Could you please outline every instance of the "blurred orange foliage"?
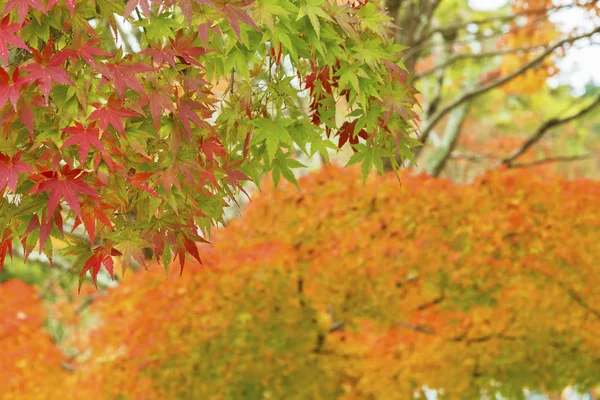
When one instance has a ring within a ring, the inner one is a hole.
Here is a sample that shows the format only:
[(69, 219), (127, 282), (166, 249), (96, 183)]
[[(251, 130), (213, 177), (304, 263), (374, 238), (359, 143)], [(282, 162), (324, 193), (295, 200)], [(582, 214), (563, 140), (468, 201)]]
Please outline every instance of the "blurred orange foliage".
[[(545, 12), (554, 7), (553, 0), (515, 0), (510, 3), (514, 14), (523, 14), (523, 23), (513, 23), (509, 32), (500, 38), (498, 45), (500, 49), (522, 49), (522, 51), (516, 52), (503, 56), (501, 67), (501, 75), (505, 76), (520, 68), (540, 55), (540, 49), (553, 43), (559, 36), (558, 28), (547, 18)], [(559, 70), (551, 57), (547, 57), (540, 65), (529, 69), (518, 77), (503, 85), (504, 90), (510, 93), (533, 93), (544, 87), (548, 78), (557, 74)]]
[(19, 399), (43, 399), (48, 398), (48, 389), (64, 378), (64, 371), (61, 370), (60, 365), (64, 358), (59, 348), (55, 346), (43, 325), (46, 315), (45, 311), (35, 288), (18, 280), (10, 280), (0, 285), (0, 348), (0, 375), (2, 379), (0, 386), (0, 398), (4, 400)]
[[(168, 281), (159, 267), (126, 276), (122, 283), (92, 306), (103, 322), (89, 336), (92, 358), (81, 361), (71, 379), (55, 386), (55, 397), (34, 397), (32, 386), (48, 386), (42, 375), (25, 378), (36, 383), (20, 390), (21, 398), (68, 398), (70, 392), (81, 398), (124, 399), (409, 399), (424, 386), (442, 389), (447, 399), (475, 399), (483, 392), (500, 392), (507, 398), (517, 397), (525, 387), (555, 390), (574, 383), (583, 386), (600, 383), (600, 309), (600, 272), (600, 233), (600, 182), (551, 179), (522, 170), (490, 172), (471, 185), (456, 185), (447, 180), (402, 174), (400, 186), (394, 176), (371, 177), (364, 186), (358, 170), (329, 167), (300, 180), (301, 191), (286, 183), (276, 191), (267, 182), (242, 217), (216, 233), (214, 245), (199, 248), (205, 265), (195, 265), (179, 277), (175, 268)], [(32, 357), (46, 351), (31, 350), (22, 343)]]

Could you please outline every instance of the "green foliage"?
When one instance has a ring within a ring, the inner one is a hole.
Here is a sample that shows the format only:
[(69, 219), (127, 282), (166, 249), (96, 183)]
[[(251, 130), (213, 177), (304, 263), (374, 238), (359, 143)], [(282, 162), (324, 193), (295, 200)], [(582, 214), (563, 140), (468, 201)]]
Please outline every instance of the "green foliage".
[[(207, 241), (212, 226), (223, 222), (223, 212), (251, 180), (257, 184), (269, 171), (277, 183), (281, 177), (296, 184), (292, 169), (303, 167), (294, 157), (299, 149), (311, 156), (318, 152), (327, 159), (327, 151), (338, 147), (329, 139), (342, 134), (370, 155), (362, 160), (365, 174), (398, 148), (409, 149), (415, 145), (413, 120), (415, 99), (397, 52), (403, 50), (388, 38), (388, 19), (378, 2), (362, 2), (340, 5), (323, 0), (189, 1), (135, 0), (123, 1), (50, 1), (46, 3), (10, 0), (3, 10), (1, 26), (0, 110), (4, 128), (0, 138), (0, 267), (16, 238), (23, 243), (26, 256), (37, 247), (51, 259), (50, 236), (68, 243), (66, 253), (76, 256), (72, 271), (82, 278), (90, 271), (94, 283), (101, 268), (113, 275), (114, 258), (123, 258), (121, 265), (146, 264), (140, 248), (152, 249), (155, 261), (168, 265), (177, 258), (182, 271), (188, 256), (199, 259), (194, 243)], [(336, 120), (356, 120), (361, 133), (343, 131)], [(78, 237), (62, 231), (80, 225)]]

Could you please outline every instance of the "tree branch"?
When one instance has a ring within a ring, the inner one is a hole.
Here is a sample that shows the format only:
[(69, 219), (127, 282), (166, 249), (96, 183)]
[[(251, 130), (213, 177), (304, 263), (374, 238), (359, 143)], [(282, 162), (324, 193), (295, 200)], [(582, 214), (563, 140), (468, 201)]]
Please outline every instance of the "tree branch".
[(399, 321), (395, 323), (399, 326), (410, 329), (414, 331), (430, 335), (435, 335), (435, 331), (427, 327), (419, 325), (416, 325), (401, 321)]
[(472, 103), (468, 102), (455, 109), (450, 113), (450, 117), (446, 128), (441, 146), (437, 150), (431, 163), (427, 168), (432, 176), (438, 177), (444, 169), (451, 154), (455, 148), (461, 133), (464, 122), (469, 112), (470, 107)]
[(567, 5), (562, 5), (552, 8), (541, 8), (526, 10), (520, 13), (516, 14), (496, 16), (482, 19), (465, 22), (449, 26), (441, 27), (431, 30), (418, 41), (414, 45), (419, 45), (428, 40), (437, 33), (443, 33), (466, 29), (470, 25), (480, 25), (495, 22), (504, 22), (511, 21), (523, 16), (539, 14), (545, 13), (549, 14), (563, 9), (573, 7), (572, 3)]
[(522, 52), (528, 52), (546, 47), (542, 45), (534, 46), (518, 48), (514, 48), (495, 51), (491, 51), (475, 53), (462, 53), (454, 55), (449, 58), (444, 62), (430, 69), (419, 74), (415, 74), (413, 79), (415, 82), (436, 72), (436, 71), (445, 69), (455, 63), (462, 60), (469, 59), (478, 59), (495, 57), (497, 56)]
[(585, 155), (569, 156), (562, 156), (550, 157), (526, 163), (521, 163), (509, 165), (509, 168), (526, 168), (544, 164), (549, 163), (578, 161), (587, 160), (591, 158), (591, 154), (583, 154)]
[(475, 162), (480, 162), (485, 159), (493, 158), (497, 157), (491, 154), (468, 153), (457, 152), (453, 152), (450, 156), (451, 159), (456, 159), (461, 160), (459, 159)]
[(487, 84), (468, 91), (458, 98), (435, 113), (422, 129), (421, 141), (425, 144), (431, 131), (440, 120), (447, 115), (450, 111), (464, 103), (475, 98), (512, 80), (538, 64), (542, 61), (555, 50), (562, 46), (593, 35), (600, 32), (600, 26), (592, 31), (581, 35), (564, 39), (547, 48), (542, 54), (535, 58), (506, 76), (499, 78), (493, 80)]
[(579, 118), (582, 117), (594, 109), (600, 102), (600, 95), (598, 95), (594, 101), (576, 113), (564, 118), (553, 118), (543, 123), (529, 139), (519, 148), (510, 155), (502, 160), (500, 163), (511, 167), (515, 159), (516, 159), (522, 155), (531, 147), (536, 143), (551, 129)]

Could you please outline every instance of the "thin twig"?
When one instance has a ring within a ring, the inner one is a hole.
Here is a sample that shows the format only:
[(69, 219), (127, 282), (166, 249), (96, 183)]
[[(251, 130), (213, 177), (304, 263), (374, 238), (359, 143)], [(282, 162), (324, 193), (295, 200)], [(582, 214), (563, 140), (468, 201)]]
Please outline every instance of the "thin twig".
[(430, 328), (424, 326), (411, 324), (406, 322), (401, 321), (398, 321), (395, 323), (399, 326), (410, 329), (414, 331), (430, 335), (436, 335), (435, 331)]
[(510, 167), (516, 159), (522, 155), (531, 147), (536, 143), (551, 129), (561, 125), (582, 117), (594, 109), (600, 102), (600, 94), (592, 103), (591, 103), (576, 113), (567, 117), (561, 118), (553, 118), (543, 123), (529, 139), (519, 148), (510, 155), (502, 160), (501, 163)]
[(591, 158), (591, 154), (583, 154), (585, 155), (569, 156), (562, 156), (550, 157), (526, 163), (511, 164), (507, 167), (511, 168), (527, 168), (544, 164), (549, 163), (565, 162), (569, 162), (587, 160)]
[(452, 56), (442, 63), (430, 69), (415, 75), (413, 79), (416, 81), (428, 76), (437, 71), (445, 69), (455, 63), (462, 60), (470, 59), (470, 60), (494, 57), (502, 55), (512, 54), (522, 52), (528, 52), (544, 48), (547, 46), (541, 45), (527, 47), (515, 48), (475, 53), (460, 53)]
[(453, 31), (466, 29), (469, 25), (480, 25), (495, 22), (505, 22), (513, 20), (523, 16), (545, 13), (550, 14), (560, 10), (575, 6), (572, 4), (568, 4), (555, 7), (550, 9), (546, 8), (539, 8), (530, 10), (526, 10), (517, 14), (503, 15), (465, 22), (449, 26), (440, 27), (430, 31), (415, 43), (415, 45), (419, 45), (431, 38), (434, 34), (439, 33), (451, 32)]

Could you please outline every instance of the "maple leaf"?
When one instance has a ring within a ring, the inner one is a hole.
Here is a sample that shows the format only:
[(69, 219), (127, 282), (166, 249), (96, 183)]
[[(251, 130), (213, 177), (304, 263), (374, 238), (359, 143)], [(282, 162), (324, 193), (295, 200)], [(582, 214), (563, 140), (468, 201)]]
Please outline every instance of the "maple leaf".
[(4, 66), (9, 66), (8, 54), (9, 56), (9, 50), (7, 45), (10, 45), (30, 51), (29, 47), (25, 43), (16, 33), (19, 32), (22, 26), (16, 23), (10, 24), (10, 16), (6, 15), (0, 23), (0, 57), (2, 61)]
[(138, 105), (143, 108), (147, 105), (149, 105), (150, 110), (154, 126), (157, 131), (160, 127), (160, 117), (165, 109), (172, 111), (174, 111), (174, 106), (170, 94), (171, 86), (166, 85), (152, 91), (148, 94), (143, 94), (138, 101)]
[(142, 249), (151, 246), (148, 242), (140, 238), (134, 237), (134, 235), (130, 235), (129, 237), (120, 239), (122, 240), (114, 247), (122, 253), (121, 261), (122, 275), (124, 275), (131, 263), (131, 257), (138, 263), (146, 269), (148, 266)]
[(108, 57), (112, 57), (111, 54), (97, 47), (101, 42), (99, 38), (95, 38), (89, 40), (82, 44), (77, 44), (78, 40), (73, 50), (65, 50), (70, 56), (74, 60), (80, 58), (93, 67), (96, 67), (94, 56)]
[(121, 106), (121, 101), (113, 94), (108, 100), (106, 106), (98, 103), (91, 103), (97, 109), (92, 112), (88, 118), (88, 120), (97, 119), (99, 128), (105, 132), (108, 128), (109, 124), (123, 136), (125, 133), (125, 128), (121, 118), (126, 118), (138, 116), (138, 114), (127, 108)]
[(150, 8), (150, 3), (160, 4), (162, 2), (158, 0), (128, 0), (125, 8), (124, 17), (128, 16), (139, 6), (142, 11), (143, 15), (150, 18), (151, 9)]
[(165, 171), (159, 172), (158, 174), (161, 178), (160, 180), (164, 189), (168, 197), (170, 195), (171, 187), (174, 186), (181, 190), (181, 186), (179, 182), (178, 176), (178, 172), (173, 168), (171, 167)]
[(18, 151), (12, 158), (0, 152), (0, 193), (7, 186), (13, 193), (16, 192), (19, 173), (28, 172), (34, 172), (30, 166), (23, 162), (19, 161), (23, 151)]
[(80, 163), (84, 164), (89, 152), (90, 145), (105, 153), (105, 149), (102, 143), (99, 139), (100, 129), (96, 128), (94, 122), (86, 128), (80, 122), (75, 122), (75, 126), (64, 128), (63, 131), (72, 135), (63, 144), (62, 148), (71, 146), (78, 145), (79, 149)]
[[(71, 17), (75, 16), (74, 15), (74, 11), (76, 6), (77, 0), (64, 0), (66, 5), (69, 9)], [(47, 5), (46, 10), (47, 11), (51, 10), (58, 2), (60, 0), (49, 0)]]
[(112, 225), (107, 215), (103, 210), (113, 210), (116, 208), (106, 203), (99, 204), (96, 202), (85, 201), (81, 206), (81, 218), (77, 217), (73, 225), (72, 232), (83, 222), (85, 228), (92, 244), (95, 244), (95, 232), (96, 222), (100, 221), (106, 226), (112, 229)]
[(114, 280), (114, 262), (112, 259), (113, 256), (119, 256), (122, 254), (108, 244), (104, 246), (99, 246), (94, 249), (92, 254), (85, 264), (80, 274), (81, 276), (85, 275), (89, 271), (90, 271), (94, 285), (97, 286), (97, 276), (103, 264), (113, 280)]
[[(188, 139), (190, 139), (191, 131), (190, 121), (192, 121), (199, 125), (207, 125), (196, 113), (194, 110), (201, 110), (208, 111), (207, 107), (206, 107), (200, 103), (190, 100), (182, 99), (178, 99), (177, 104), (177, 114), (188, 135)], [(203, 116), (204, 118), (208, 118), (211, 113), (206, 111)]]
[(79, 169), (72, 169), (66, 164), (59, 173), (51, 171), (41, 173), (41, 180), (33, 186), (30, 193), (35, 194), (47, 191), (51, 191), (48, 203), (48, 216), (52, 215), (59, 203), (61, 198), (65, 200), (72, 210), (80, 219), (82, 218), (78, 194), (90, 196), (94, 201), (98, 199), (98, 192), (81, 179), (86, 175), (85, 172)]
[(236, 170), (226, 169), (225, 171), (227, 175), (227, 179), (230, 184), (237, 188), (246, 195), (247, 198), (250, 199), (250, 197), (243, 187), (240, 183), (240, 181), (247, 180), (245, 181), (250, 181), (251, 179), (243, 173), (240, 171)]
[(13, 253), (12, 252), (12, 240), (11, 233), (13, 233), (9, 230), (5, 230), (2, 240), (0, 242), (0, 272), (2, 272), (3, 267), (7, 252), (12, 258)]
[[(192, 0), (180, 0), (177, 2), (183, 14), (187, 21), (191, 25), (192, 23), (192, 15), (193, 9)], [(215, 5), (209, 0), (193, 0), (195, 3), (215, 8)]]
[[(23, 236), (24, 257), (26, 260), (30, 253), (27, 250), (25, 244), (26, 236), (36, 229), (40, 229), (39, 236), (39, 253), (41, 254), (52, 229), (53, 225), (56, 225), (61, 234), (64, 236), (63, 221), (59, 207), (53, 212), (53, 218), (49, 217), (45, 219), (39, 218), (37, 214), (32, 217)], [(40, 225), (40, 220), (42, 221)]]
[(201, 141), (200, 144), (201, 151), (205, 154), (209, 162), (212, 163), (215, 161), (215, 156), (222, 157), (222, 158), (226, 157), (226, 150), (224, 149), (218, 136), (211, 136)]
[(200, 182), (200, 186), (204, 186), (206, 182), (207, 181), (211, 183), (215, 188), (219, 187), (218, 183), (211, 169), (207, 168), (205, 169), (200, 171), (199, 176)]
[(239, 39), (241, 40), (239, 23), (242, 22), (252, 27), (258, 31), (262, 31), (260, 29), (252, 19), (243, 9), (254, 2), (254, 0), (244, 1), (236, 3), (231, 3), (223, 5), (220, 10), (225, 16), (228, 21)]
[(351, 122), (346, 121), (342, 126), (336, 135), (339, 135), (339, 140), (338, 147), (341, 148), (347, 141), (352, 145), (359, 143), (358, 137), (363, 138), (365, 141), (368, 137), (367, 133), (363, 128), (355, 134), (354, 131), (358, 120), (354, 120)]
[(69, 56), (67, 52), (63, 52), (53, 53), (52, 37), (51, 36), (41, 53), (35, 49), (31, 49), (35, 62), (27, 65), (21, 69), (30, 73), (26, 78), (26, 82), (37, 82), (47, 102), (50, 92), (52, 88), (53, 82), (71, 85), (74, 86), (74, 84), (63, 67), (61, 66)]
[(207, 94), (211, 94), (209, 90), (205, 88), (201, 88), (200, 86), (204, 86), (209, 84), (208, 81), (199, 77), (187, 76), (183, 78), (183, 89), (187, 92), (192, 91), (201, 96), (205, 96)]
[(37, 9), (46, 15), (46, 8), (40, 0), (8, 0), (5, 6), (3, 13), (5, 15), (11, 11), (16, 8), (18, 10), (19, 22), (22, 25), (29, 11), (29, 8)]
[(194, 57), (199, 57), (211, 51), (201, 47), (192, 45), (198, 35), (192, 34), (184, 35), (184, 31), (178, 31), (175, 39), (170, 39), (171, 48), (174, 54), (189, 63), (197, 66), (203, 68), (202, 64), (196, 61)]
[(207, 22), (206, 23), (200, 24), (197, 29), (198, 33), (198, 35), (203, 43), (204, 47), (207, 47), (207, 43), (209, 30), (213, 30), (215, 32), (220, 36), (223, 36), (222, 32), (218, 26), (219, 25), (211, 26), (211, 23)]
[(145, 183), (155, 173), (137, 173), (130, 177), (129, 176), (129, 180), (133, 186), (134, 186), (149, 193), (153, 196), (162, 199), (162, 196), (158, 195), (154, 190)]
[(177, 236), (177, 249), (173, 262), (179, 257), (180, 269), (180, 276), (182, 275), (184, 268), (186, 260), (186, 251), (191, 255), (201, 264), (203, 264), (201, 259), (199, 253), (196, 242), (210, 243), (209, 242), (195, 234), (187, 235), (183, 233), (179, 233)]
[(202, 68), (205, 68), (193, 57), (199, 57), (205, 54), (209, 51), (204, 48), (193, 45), (194, 40), (199, 36), (195, 35), (184, 35), (182, 31), (178, 31), (175, 39), (171, 39), (169, 44), (160, 49), (156, 48), (148, 48), (140, 53), (151, 56), (154, 62), (160, 65), (166, 62), (172, 67), (176, 68), (175, 58), (178, 58), (187, 64), (192, 64)]
[(131, 64), (122, 63), (123, 60), (127, 60), (128, 56), (115, 63), (108, 63), (98, 64), (97, 69), (103, 75), (103, 79), (100, 85), (104, 84), (104, 81), (111, 81), (113, 84), (120, 98), (124, 98), (125, 91), (128, 87), (141, 94), (145, 93), (144, 88), (135, 76), (135, 74), (152, 71), (154, 69), (147, 65), (139, 63), (129, 63)]

